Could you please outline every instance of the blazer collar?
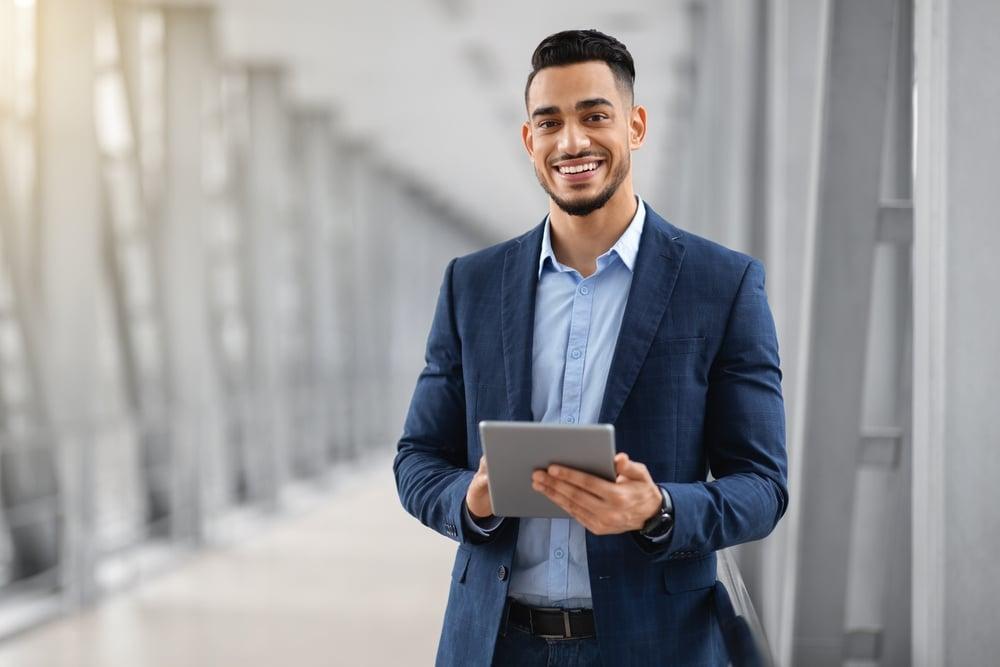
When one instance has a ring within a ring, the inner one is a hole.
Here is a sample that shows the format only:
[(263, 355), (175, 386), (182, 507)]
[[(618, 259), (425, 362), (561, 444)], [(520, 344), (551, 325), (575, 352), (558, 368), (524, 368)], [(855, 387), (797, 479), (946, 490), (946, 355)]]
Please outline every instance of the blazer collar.
[(685, 250), (681, 241), (682, 233), (657, 214), (647, 205), (647, 217), (640, 243), (631, 286), (607, 380), (599, 419), (600, 423), (615, 423), (636, 379), (659, 327), (671, 297), (683, 259)]
[(502, 342), (510, 418), (515, 421), (532, 421), (531, 402), (534, 313), (538, 266), (545, 221), (515, 240), (505, 254), (501, 288), (501, 326)]
[[(599, 422), (614, 424), (633, 385), (662, 319), (674, 287), (684, 255), (684, 247), (680, 241), (682, 233), (659, 216), (648, 204), (644, 204), (646, 214), (634, 267), (632, 282), (606, 385)], [(532, 356), (535, 300), (540, 255), (545, 225), (544, 221), (532, 230), (514, 241), (505, 254), (501, 288), (501, 332), (510, 419), (518, 421), (531, 421)]]

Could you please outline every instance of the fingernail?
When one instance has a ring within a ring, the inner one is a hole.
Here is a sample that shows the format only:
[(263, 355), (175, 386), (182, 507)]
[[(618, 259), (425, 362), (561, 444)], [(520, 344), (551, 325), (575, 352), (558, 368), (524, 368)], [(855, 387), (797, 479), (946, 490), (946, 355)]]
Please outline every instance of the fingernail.
[(552, 476), (557, 476), (561, 473), (561, 469), (557, 466), (550, 466), (548, 470), (549, 474), (554, 475)]

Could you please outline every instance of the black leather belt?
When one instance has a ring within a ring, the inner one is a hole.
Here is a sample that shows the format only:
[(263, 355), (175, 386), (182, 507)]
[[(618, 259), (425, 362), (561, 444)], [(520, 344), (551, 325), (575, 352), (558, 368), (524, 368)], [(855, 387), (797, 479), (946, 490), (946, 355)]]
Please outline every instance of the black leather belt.
[(567, 609), (530, 607), (508, 597), (505, 615), (507, 624), (517, 627), (541, 638), (556, 639), (586, 638), (595, 636), (595, 627), (592, 609)]

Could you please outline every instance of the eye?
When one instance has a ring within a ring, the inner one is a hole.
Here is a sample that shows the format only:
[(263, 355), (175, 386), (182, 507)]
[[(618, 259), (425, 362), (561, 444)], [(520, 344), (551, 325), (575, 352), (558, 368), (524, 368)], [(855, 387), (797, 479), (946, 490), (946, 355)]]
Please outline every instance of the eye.
[(608, 118), (605, 114), (601, 113), (595, 113), (588, 116), (585, 120), (598, 122), (604, 120)]
[(538, 123), (537, 126), (540, 129), (549, 129), (557, 125), (557, 121), (551, 120), (543, 120)]

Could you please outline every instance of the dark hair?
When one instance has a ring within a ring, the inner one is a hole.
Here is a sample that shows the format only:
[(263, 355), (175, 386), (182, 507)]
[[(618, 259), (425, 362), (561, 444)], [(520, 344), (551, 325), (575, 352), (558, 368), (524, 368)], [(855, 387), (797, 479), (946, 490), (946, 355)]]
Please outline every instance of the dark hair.
[(536, 48), (532, 56), (532, 70), (528, 76), (525, 88), (525, 102), (527, 106), (528, 92), (535, 75), (541, 70), (548, 67), (561, 66), (591, 61), (603, 61), (609, 66), (619, 86), (632, 96), (635, 76), (634, 60), (623, 43), (612, 37), (594, 29), (588, 30), (569, 30), (556, 33), (545, 38)]

